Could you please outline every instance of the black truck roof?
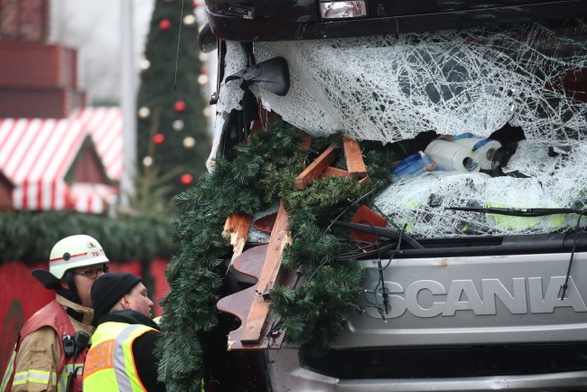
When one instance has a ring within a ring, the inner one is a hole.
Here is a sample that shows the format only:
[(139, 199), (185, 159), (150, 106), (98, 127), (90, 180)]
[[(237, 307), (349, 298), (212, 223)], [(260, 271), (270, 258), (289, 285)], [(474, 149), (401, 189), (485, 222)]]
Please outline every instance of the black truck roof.
[(587, 15), (587, 0), (463, 0), (459, 1), (439, 0), (366, 0), (346, 3), (357, 3), (364, 11), (364, 15), (352, 18), (339, 18), (327, 20), (321, 17), (321, 5), (340, 3), (318, 0), (206, 0), (206, 4), (210, 28), (213, 34), (220, 39), (245, 42), (264, 41), (284, 41), (351, 37), (386, 34), (433, 31), (451, 29), (462, 29), (485, 26), (494, 26), (537, 21), (548, 21), (571, 18), (579, 18)]

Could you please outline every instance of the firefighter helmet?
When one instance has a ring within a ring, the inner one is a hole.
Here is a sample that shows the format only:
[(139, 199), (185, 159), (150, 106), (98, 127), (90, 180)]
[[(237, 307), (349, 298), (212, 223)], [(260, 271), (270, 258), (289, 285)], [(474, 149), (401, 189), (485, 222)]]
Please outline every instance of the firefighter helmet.
[(64, 238), (55, 244), (51, 250), (49, 264), (49, 271), (40, 269), (33, 271), (33, 275), (47, 288), (53, 288), (64, 276), (67, 271), (71, 269), (95, 265), (109, 262), (102, 247), (97, 240), (90, 236), (86, 235), (73, 235)]

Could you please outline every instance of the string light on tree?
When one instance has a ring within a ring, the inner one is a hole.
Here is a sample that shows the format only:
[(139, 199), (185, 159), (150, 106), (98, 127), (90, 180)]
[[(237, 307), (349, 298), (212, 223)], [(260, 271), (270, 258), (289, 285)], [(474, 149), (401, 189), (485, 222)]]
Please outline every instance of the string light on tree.
[(195, 24), (196, 23), (196, 19), (195, 15), (191, 14), (190, 15), (186, 15), (183, 19), (183, 21), (184, 25), (189, 26), (191, 26)]
[(149, 69), (151, 65), (150, 61), (146, 59), (143, 59), (140, 63), (140, 69), (143, 71), (145, 71)]
[(184, 101), (180, 100), (179, 100), (175, 102), (174, 106), (174, 110), (179, 113), (184, 112), (186, 108), (186, 104)]
[(184, 123), (182, 120), (178, 119), (178, 120), (173, 121), (172, 126), (173, 129), (178, 132), (183, 130), (184, 128)]
[(147, 119), (150, 115), (150, 109), (147, 107), (142, 107), (138, 110), (138, 114), (139, 118), (143, 119)]
[(209, 81), (209, 79), (208, 75), (202, 74), (198, 76), (197, 80), (200, 85), (207, 85)]
[(143, 166), (148, 167), (152, 165), (153, 163), (153, 158), (149, 156), (145, 156), (147, 157), (144, 157), (142, 162), (143, 164)]
[(184, 148), (189, 149), (193, 148), (196, 144), (196, 142), (195, 138), (191, 137), (187, 137), (183, 139), (183, 144)]
[(159, 26), (160, 30), (164, 31), (169, 30), (170, 26), (171, 28), (171, 24), (170, 20), (166, 19), (162, 19), (159, 23)]
[(187, 185), (191, 184), (193, 181), (193, 177), (191, 174), (187, 173), (186, 173), (181, 176), (180, 180), (182, 184)]
[(153, 140), (155, 144), (160, 145), (165, 142), (165, 137), (162, 133), (158, 133), (153, 136)]

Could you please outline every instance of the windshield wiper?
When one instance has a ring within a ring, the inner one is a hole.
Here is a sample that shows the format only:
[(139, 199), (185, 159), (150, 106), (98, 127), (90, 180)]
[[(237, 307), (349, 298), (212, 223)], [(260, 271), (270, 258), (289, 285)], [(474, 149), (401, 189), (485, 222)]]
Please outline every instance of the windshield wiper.
[[(522, 217), (532, 217), (562, 214), (578, 214), (579, 216), (574, 230), (576, 234), (579, 231), (580, 221), (583, 215), (587, 214), (587, 210), (582, 210), (566, 208), (536, 208), (522, 209), (498, 208), (454, 207), (448, 207), (445, 209), (452, 210), (465, 211), (486, 213), (490, 213)], [(560, 299), (564, 301), (568, 287), (568, 283), (570, 276), (577, 240), (577, 235), (574, 239), (568, 266), (565, 281), (559, 291), (561, 294)]]
[(582, 214), (587, 213), (587, 210), (582, 210), (567, 208), (498, 208), (488, 207), (484, 208), (476, 207), (447, 207), (444, 209), (450, 210), (474, 212), (498, 214), (504, 215), (524, 217), (534, 217), (551, 215), (562, 214)]
[(349, 228), (353, 230), (361, 231), (367, 233), (369, 233), (391, 239), (400, 239), (404, 241), (411, 246), (416, 249), (423, 249), (424, 247), (416, 240), (412, 237), (398, 230), (392, 228), (386, 227), (381, 227), (365, 224), (346, 222), (338, 221), (334, 221), (333, 224)]

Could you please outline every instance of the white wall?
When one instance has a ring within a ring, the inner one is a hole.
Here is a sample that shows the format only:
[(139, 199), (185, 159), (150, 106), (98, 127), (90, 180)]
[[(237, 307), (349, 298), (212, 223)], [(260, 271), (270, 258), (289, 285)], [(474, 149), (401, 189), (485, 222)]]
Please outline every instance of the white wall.
[(121, 1), (133, 1), (134, 46), (136, 74), (138, 79), (138, 64), (142, 58), (141, 51), (144, 45), (154, 4), (153, 0), (51, 0), (50, 42), (58, 42), (66, 46), (78, 49), (79, 81), (82, 88), (88, 93), (90, 100), (98, 100), (119, 101), (121, 96), (121, 56), (120, 52), (121, 34)]

